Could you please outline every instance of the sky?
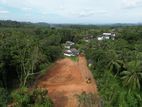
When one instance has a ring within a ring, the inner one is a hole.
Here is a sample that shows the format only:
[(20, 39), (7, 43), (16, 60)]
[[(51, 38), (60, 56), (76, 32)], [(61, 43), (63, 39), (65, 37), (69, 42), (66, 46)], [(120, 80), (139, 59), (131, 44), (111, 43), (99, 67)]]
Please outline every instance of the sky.
[(122, 23), (142, 23), (142, 0), (0, 0), (0, 20), (13, 20), (20, 21), (37, 22), (58, 23), (79, 24), (101, 24)]

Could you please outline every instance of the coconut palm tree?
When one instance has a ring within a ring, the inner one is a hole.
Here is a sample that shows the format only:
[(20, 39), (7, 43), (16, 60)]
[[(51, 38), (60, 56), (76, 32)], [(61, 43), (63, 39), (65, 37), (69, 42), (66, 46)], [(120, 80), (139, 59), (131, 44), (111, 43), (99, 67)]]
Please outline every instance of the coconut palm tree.
[(118, 74), (121, 68), (124, 64), (122, 60), (120, 60), (117, 53), (113, 50), (112, 49), (109, 53), (109, 61), (107, 66), (110, 72), (111, 71), (113, 72), (117, 75)]
[(140, 89), (140, 82), (142, 79), (142, 65), (141, 67), (142, 62), (140, 61), (132, 61), (127, 64), (127, 69), (126, 67), (127, 70), (121, 72), (122, 77), (121, 78), (123, 81), (123, 85), (129, 87), (130, 88), (129, 91), (133, 89), (135, 90), (136, 89)]

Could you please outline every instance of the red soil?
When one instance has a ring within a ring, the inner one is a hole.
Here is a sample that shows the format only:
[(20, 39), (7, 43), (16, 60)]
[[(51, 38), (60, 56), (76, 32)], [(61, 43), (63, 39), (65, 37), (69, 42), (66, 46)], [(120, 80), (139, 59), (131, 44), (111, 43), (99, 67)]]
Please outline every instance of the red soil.
[[(85, 91), (85, 92), (89, 93), (89, 92), (98, 94), (97, 93), (97, 89), (95, 81), (93, 78), (92, 74), (88, 68), (87, 66), (87, 62), (84, 56), (79, 56), (79, 61), (77, 62), (72, 61), (71, 59), (67, 58), (57, 61), (53, 67), (42, 77), (40, 78), (38, 82), (36, 82), (36, 87), (47, 89), (49, 93), (49, 95), (53, 101), (55, 105), (55, 107), (77, 107), (78, 105), (78, 103), (76, 95), (79, 94), (80, 94)], [(91, 79), (91, 83), (89, 84), (86, 83), (86, 79), (89, 78)]]

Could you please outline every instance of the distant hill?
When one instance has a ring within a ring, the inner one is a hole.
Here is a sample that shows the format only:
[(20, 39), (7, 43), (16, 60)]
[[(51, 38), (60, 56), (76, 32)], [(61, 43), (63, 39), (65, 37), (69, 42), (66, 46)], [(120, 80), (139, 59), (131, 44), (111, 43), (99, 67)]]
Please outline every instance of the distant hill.
[(142, 23), (123, 23), (109, 24), (99, 24), (95, 25), (91, 24), (56, 24), (41, 22), (36, 23), (26, 22), (21, 22), (9, 20), (0, 20), (0, 27), (28, 27), (39, 26), (43, 27), (58, 28), (88, 28), (103, 27), (118, 27), (133, 26), (142, 26)]
[(32, 23), (28, 22), (21, 22), (8, 20), (0, 20), (0, 27), (18, 27), (29, 26), (34, 25)]

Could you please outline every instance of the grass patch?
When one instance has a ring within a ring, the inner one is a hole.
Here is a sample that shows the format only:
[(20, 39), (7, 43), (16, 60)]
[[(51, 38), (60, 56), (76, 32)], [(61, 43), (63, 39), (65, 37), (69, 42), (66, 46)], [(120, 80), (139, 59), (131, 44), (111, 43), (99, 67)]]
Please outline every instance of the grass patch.
[(78, 62), (79, 58), (76, 56), (69, 56), (71, 57), (66, 56), (66, 58), (70, 58), (72, 61), (77, 62)]

